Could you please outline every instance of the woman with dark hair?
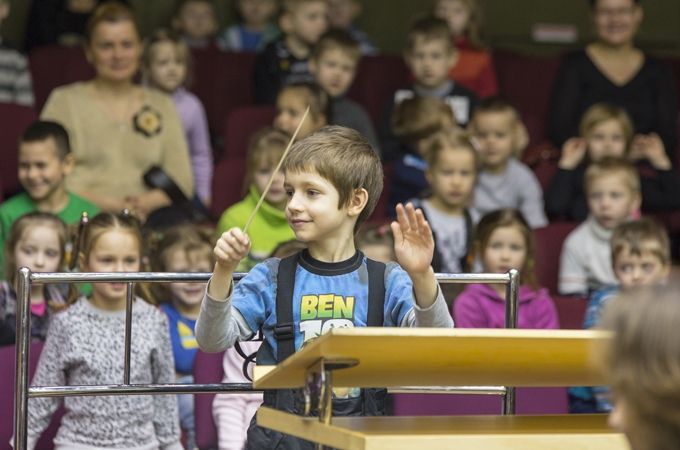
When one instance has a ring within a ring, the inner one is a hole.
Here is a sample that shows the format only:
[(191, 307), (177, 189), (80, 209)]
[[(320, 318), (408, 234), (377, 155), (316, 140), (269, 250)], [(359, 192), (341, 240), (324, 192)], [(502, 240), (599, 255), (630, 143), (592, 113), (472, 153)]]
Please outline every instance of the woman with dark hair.
[[(604, 102), (623, 107), (631, 117), (636, 132), (642, 135), (656, 134), (661, 138), (670, 160), (674, 161), (676, 140), (677, 96), (672, 74), (668, 67), (644, 54), (642, 50), (635, 46), (634, 40), (643, 18), (643, 10), (639, 0), (589, 0), (596, 39), (584, 48), (567, 56), (560, 69), (554, 88), (548, 127), (551, 139), (555, 145), (560, 146), (569, 138), (578, 136), (578, 124), (583, 113), (594, 104)], [(638, 159), (647, 159), (643, 138), (639, 149), (633, 153)]]
[[(157, 210), (171, 205), (177, 197), (191, 198), (193, 194), (193, 182), (188, 150), (181, 123), (171, 98), (158, 91), (141, 87), (133, 82), (140, 65), (142, 46), (134, 16), (130, 8), (118, 2), (107, 2), (95, 10), (86, 27), (86, 56), (95, 69), (96, 75), (92, 80), (72, 84), (55, 89), (51, 94), (40, 117), (61, 122), (69, 132), (75, 158), (75, 168), (66, 181), (68, 189), (87, 199), (105, 211), (117, 212), (125, 208), (144, 219)], [(165, 173), (163, 188), (149, 187), (145, 181), (145, 174)]]

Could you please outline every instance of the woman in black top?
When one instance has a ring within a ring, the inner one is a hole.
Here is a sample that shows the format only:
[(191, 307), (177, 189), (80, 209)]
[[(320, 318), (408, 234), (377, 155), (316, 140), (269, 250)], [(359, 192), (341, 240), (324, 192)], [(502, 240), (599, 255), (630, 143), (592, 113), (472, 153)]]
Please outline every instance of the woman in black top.
[(551, 139), (559, 148), (567, 139), (578, 135), (578, 124), (583, 113), (593, 104), (603, 102), (622, 106), (631, 117), (636, 131), (641, 134), (657, 133), (661, 138), (671, 161), (675, 161), (677, 102), (675, 86), (671, 70), (660, 62), (648, 57), (634, 45), (634, 39), (643, 17), (643, 12), (638, 0), (590, 0), (591, 11), (597, 39), (583, 49), (568, 55), (559, 70), (554, 89), (548, 127)]

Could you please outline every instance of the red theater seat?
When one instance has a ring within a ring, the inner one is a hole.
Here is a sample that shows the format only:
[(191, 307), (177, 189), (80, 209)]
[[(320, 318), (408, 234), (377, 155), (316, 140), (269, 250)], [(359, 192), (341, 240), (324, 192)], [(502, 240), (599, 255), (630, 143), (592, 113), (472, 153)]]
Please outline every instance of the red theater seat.
[(267, 126), (271, 126), (276, 115), (276, 109), (272, 106), (244, 106), (233, 109), (226, 117), (223, 132), (224, 148), (224, 152), (221, 158), (245, 158), (252, 134)]
[[(15, 345), (9, 345), (0, 347), (0, 450), (10, 450), (9, 441), (13, 434), (14, 418), (14, 394), (15, 372)], [(60, 423), (64, 410), (61, 406), (53, 416), (49, 426), (43, 433), (35, 448), (42, 450), (50, 450), (54, 447), (52, 442)], [(32, 378), (37, 366), (38, 360), (43, 347), (43, 341), (35, 341), (30, 344), (29, 353), (29, 378)]]
[(204, 105), (211, 133), (215, 136), (221, 135), (225, 117), (234, 108), (253, 103), (253, 70), (255, 57), (255, 53), (247, 53), (223, 52), (215, 48), (192, 50), (194, 79), (190, 89), (197, 95)]
[(394, 94), (396, 90), (409, 86), (410, 82), (410, 73), (401, 56), (392, 55), (364, 56), (360, 61), (355, 80), (349, 91), (348, 96), (364, 106), (377, 128), (382, 124), (385, 107)]
[(17, 176), (18, 164), (18, 142), (20, 137), (28, 126), (38, 118), (38, 116), (33, 108), (11, 104), (0, 104), (0, 135), (0, 153), (2, 160), (0, 167), (0, 183), (2, 183), (2, 190), (7, 197), (16, 193), (21, 189)]
[(583, 297), (551, 295), (557, 308), (561, 329), (582, 329), (585, 312), (587, 305), (587, 300)]
[[(217, 449), (218, 437), (212, 414), (212, 404), (215, 394), (196, 394), (194, 397), (194, 405), (196, 440), (196, 445), (201, 449)], [(194, 361), (194, 380), (195, 384), (204, 384), (221, 383), (223, 376), (223, 362), (224, 352), (214, 353), (205, 353), (199, 350)]]
[(548, 113), (554, 80), (561, 62), (561, 57), (536, 57), (520, 55), (516, 53), (507, 51), (495, 51), (494, 56), (494, 61), (497, 71), (500, 93), (518, 109), (529, 132), (531, 145), (536, 145), (546, 138), (545, 119)]
[(551, 293), (556, 293), (557, 289), (559, 268), (559, 260), (563, 242), (567, 236), (579, 224), (568, 222), (556, 222), (542, 228), (534, 230), (535, 244), (536, 244), (535, 259), (536, 275), (541, 286), (548, 288)]
[(245, 175), (245, 158), (239, 158), (237, 159), (222, 159), (215, 167), (212, 186), (212, 198), (211, 211), (215, 217), (219, 217), (228, 207), (239, 201), (243, 198), (244, 194), (243, 184)]
[(34, 48), (29, 57), (30, 68), (33, 79), (33, 85), (36, 102), (35, 106), (37, 111), (41, 110), (51, 91), (56, 87), (78, 81), (83, 81), (93, 78), (95, 74), (94, 69), (87, 61), (83, 50), (80, 46), (76, 47), (67, 47), (56, 45)]

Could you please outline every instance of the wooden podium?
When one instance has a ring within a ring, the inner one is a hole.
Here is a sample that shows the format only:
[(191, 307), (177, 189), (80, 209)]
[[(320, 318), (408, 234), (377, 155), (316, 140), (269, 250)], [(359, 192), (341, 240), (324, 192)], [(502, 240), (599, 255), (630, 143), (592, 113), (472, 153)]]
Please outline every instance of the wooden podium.
[(532, 450), (536, 449), (623, 450), (629, 448), (623, 436), (607, 428), (606, 415), (484, 416), (421, 417), (374, 417), (330, 418), (331, 388), (342, 387), (459, 386), (558, 386), (603, 384), (603, 380), (590, 363), (590, 350), (608, 338), (607, 333), (596, 331), (538, 330), (356, 328), (331, 330), (275, 367), (256, 367), (253, 387), (266, 389), (289, 388), (304, 388), (312, 411), (318, 407), (319, 417), (300, 416), (262, 407), (257, 414), (257, 422), (262, 426), (340, 449), (393, 450), (421, 448), (442, 449)]

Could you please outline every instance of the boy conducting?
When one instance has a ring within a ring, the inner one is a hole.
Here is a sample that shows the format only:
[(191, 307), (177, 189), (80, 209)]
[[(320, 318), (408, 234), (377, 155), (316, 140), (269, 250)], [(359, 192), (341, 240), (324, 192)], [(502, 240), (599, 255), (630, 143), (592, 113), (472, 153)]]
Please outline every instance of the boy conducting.
[[(235, 287), (232, 283), (232, 275), (240, 260), (248, 254), (250, 240), (239, 228), (232, 228), (221, 236), (215, 247), (216, 264), (196, 326), (196, 335), (200, 346), (207, 351), (220, 351), (234, 344), (235, 340), (247, 340), (262, 327), (264, 338), (257, 364), (274, 364), (283, 360), (308, 341), (335, 327), (388, 326), (418, 326), (449, 327), (453, 324), (431, 266), (434, 244), (431, 231), (421, 212), (410, 205), (397, 207), (397, 221), (391, 224), (395, 239), (395, 251), (398, 263), (381, 264), (367, 259), (355, 249), (354, 236), (359, 226), (372, 212), (382, 189), (382, 172), (380, 160), (366, 139), (355, 131), (341, 127), (326, 127), (294, 145), (283, 165), (287, 196), (286, 216), (298, 240), (307, 244), (308, 249), (283, 260), (272, 258), (259, 264)], [(384, 390), (368, 389), (362, 392), (351, 388), (341, 400), (345, 414), (379, 415), (383, 413)], [(282, 438), (281, 434), (259, 428), (252, 421), (248, 436), (248, 448), (267, 448)], [(264, 404), (284, 410), (300, 412), (290, 391), (265, 392)], [(309, 444), (288, 436), (282, 436), (286, 445), (276, 448), (306, 448)], [(291, 332), (281, 333), (287, 327)]]

